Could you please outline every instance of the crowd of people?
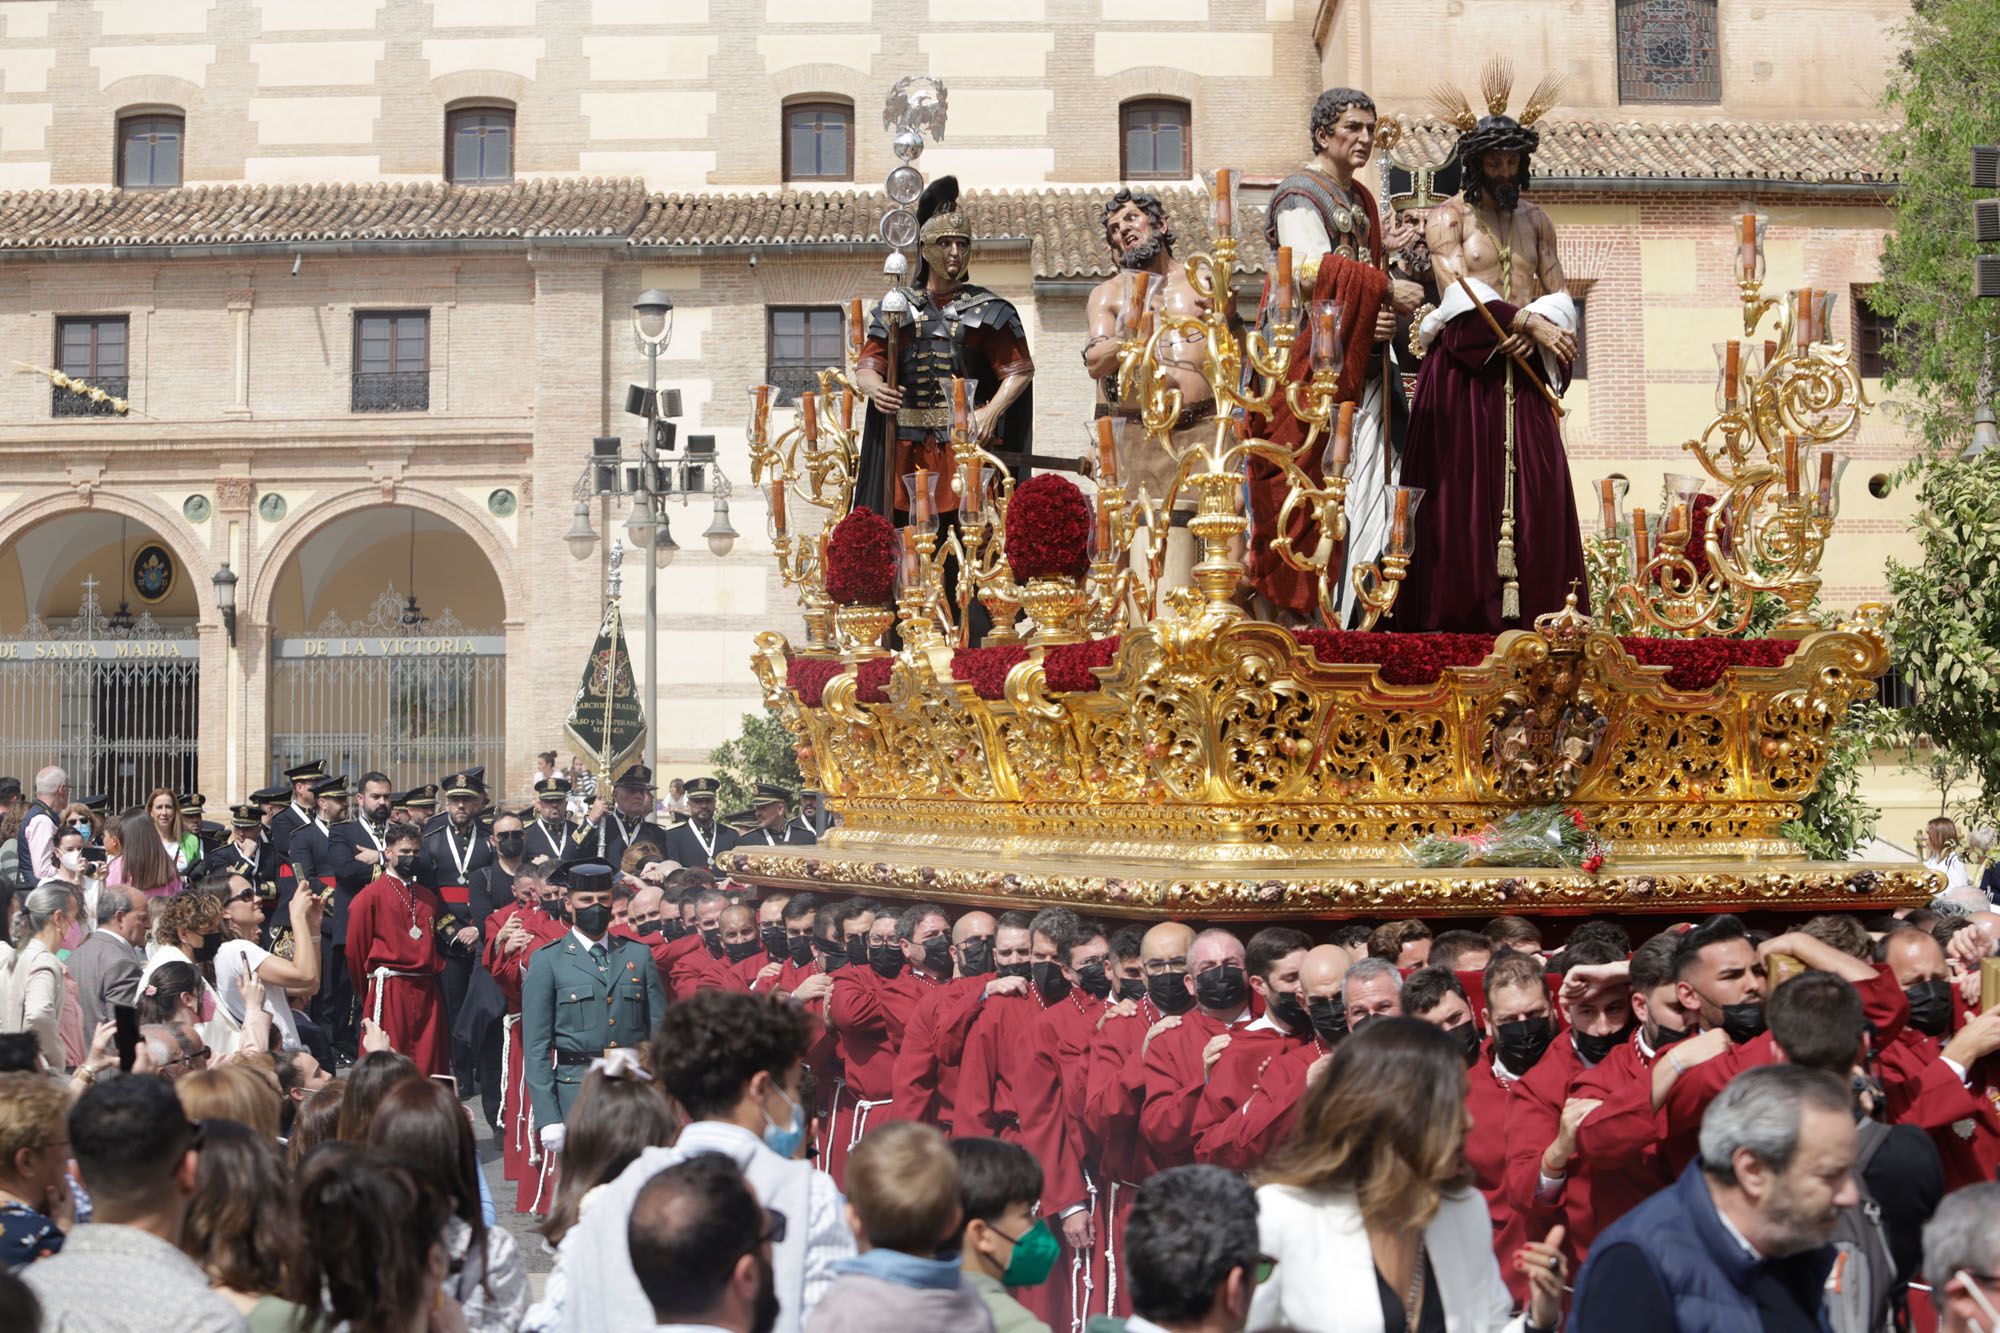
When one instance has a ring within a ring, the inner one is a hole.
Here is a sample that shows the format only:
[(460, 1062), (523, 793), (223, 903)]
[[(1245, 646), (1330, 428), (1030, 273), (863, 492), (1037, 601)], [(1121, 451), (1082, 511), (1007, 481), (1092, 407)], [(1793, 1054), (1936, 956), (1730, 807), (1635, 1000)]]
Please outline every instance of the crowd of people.
[[(570, 820), (559, 775), (536, 787), (549, 810), (483, 812), (480, 774), (450, 775), (437, 825), (423, 826), (424, 797), (366, 774), (349, 821), (344, 780), (299, 772), (313, 812), (240, 808), (230, 839), (173, 859), (170, 885), (96, 864), (99, 835), (46, 772), (17, 834), (17, 857), (50, 872), (16, 892), (15, 938), (0, 971), (0, 1242), (0, 1328), (589, 1329), (665, 1326), (742, 1330), (1395, 1330), (1994, 1329), (2000, 1292), (2000, 1008), (1985, 978), (2000, 938), (1993, 911), (1818, 916), (1772, 935), (1723, 914), (1633, 937), (1638, 919), (1541, 926), (1517, 916), (1436, 932), (1422, 920), (1235, 928), (1202, 921), (1101, 922), (1059, 906), (1026, 913), (758, 890), (721, 877), (712, 860), (738, 836), (713, 819), (713, 782), (688, 782), (689, 822), (654, 824), (650, 774), (622, 782), (596, 822)], [(119, 826), (120, 870), (167, 854), (171, 830), (142, 807)], [(538, 1293), (499, 1211), (533, 1213), (554, 1265)], [(770, 842), (813, 836), (784, 791), (764, 789), (756, 829)], [(479, 1161), (479, 1117), (494, 1131), (515, 1197), (493, 1199)]]

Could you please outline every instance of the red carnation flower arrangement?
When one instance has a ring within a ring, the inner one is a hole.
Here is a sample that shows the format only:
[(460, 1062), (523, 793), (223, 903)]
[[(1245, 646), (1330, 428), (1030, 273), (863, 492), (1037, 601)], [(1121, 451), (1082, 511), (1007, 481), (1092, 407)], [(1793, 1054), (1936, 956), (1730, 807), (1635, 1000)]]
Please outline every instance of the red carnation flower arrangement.
[(1088, 570), (1091, 509), (1081, 490), (1067, 478), (1052, 473), (1035, 477), (1017, 487), (1007, 507), (1004, 536), (1004, 551), (1015, 579), (1022, 582), (1047, 577), (1079, 578)]
[(889, 521), (869, 509), (856, 507), (834, 527), (827, 544), (825, 582), (827, 596), (839, 605), (885, 605), (893, 599), (900, 550), (897, 532)]

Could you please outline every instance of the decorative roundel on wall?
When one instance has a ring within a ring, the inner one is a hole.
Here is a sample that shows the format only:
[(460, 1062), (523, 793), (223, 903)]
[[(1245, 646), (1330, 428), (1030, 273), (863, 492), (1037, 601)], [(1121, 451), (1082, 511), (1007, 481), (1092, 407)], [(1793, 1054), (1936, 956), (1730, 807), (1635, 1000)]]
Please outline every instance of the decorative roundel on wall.
[(206, 495), (195, 494), (187, 497), (182, 506), (184, 515), (189, 521), (197, 523), (205, 522), (211, 515), (212, 509), (211, 501)]
[(171, 553), (164, 545), (150, 543), (143, 546), (134, 554), (130, 572), (131, 585), (142, 601), (151, 604), (156, 604), (166, 599), (172, 591), (177, 580), (178, 570)]
[(260, 514), (265, 520), (274, 522), (283, 518), (288, 510), (287, 502), (280, 493), (266, 493), (260, 499), (258, 509)]
[(497, 517), (504, 518), (512, 516), (517, 510), (518, 501), (515, 492), (505, 487), (490, 492), (487, 502), (490, 512)]

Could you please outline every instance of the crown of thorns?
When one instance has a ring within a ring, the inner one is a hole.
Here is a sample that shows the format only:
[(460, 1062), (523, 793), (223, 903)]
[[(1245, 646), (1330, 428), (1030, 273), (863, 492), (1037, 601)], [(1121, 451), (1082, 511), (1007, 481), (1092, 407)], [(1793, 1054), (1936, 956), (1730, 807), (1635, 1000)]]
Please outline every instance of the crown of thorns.
[(1464, 163), (1483, 153), (1497, 151), (1533, 152), (1539, 145), (1539, 132), (1531, 126), (1553, 108), (1567, 85), (1567, 75), (1548, 73), (1536, 84), (1518, 118), (1506, 114), (1513, 86), (1512, 63), (1496, 56), (1481, 71), (1480, 90), (1488, 115), (1479, 117), (1462, 91), (1450, 84), (1438, 84), (1432, 91), (1433, 104), (1441, 117), (1461, 131), (1454, 154)]

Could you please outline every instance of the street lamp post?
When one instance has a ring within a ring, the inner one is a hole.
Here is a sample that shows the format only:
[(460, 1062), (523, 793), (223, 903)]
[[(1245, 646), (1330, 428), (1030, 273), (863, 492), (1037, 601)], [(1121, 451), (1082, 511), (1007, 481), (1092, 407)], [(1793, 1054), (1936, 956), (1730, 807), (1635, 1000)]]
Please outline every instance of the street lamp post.
[(616, 436), (594, 439), (592, 455), (574, 489), (575, 509), (565, 540), (576, 559), (588, 559), (599, 536), (591, 524), (589, 500), (594, 496), (604, 501), (607, 527), (611, 497), (626, 494), (633, 502), (626, 529), (631, 543), (646, 555), (644, 700), (647, 723), (645, 764), (658, 773), (658, 571), (671, 564), (680, 549), (672, 535), (664, 509), (666, 500), (704, 490), (713, 495), (714, 515), (703, 536), (713, 556), (727, 556), (737, 536), (729, 521), (729, 483), (715, 462), (713, 436), (690, 436), (685, 452), (675, 447), (673, 428), (666, 419), (678, 413), (677, 407), (663, 406), (658, 385), (658, 358), (671, 338), (673, 303), (664, 292), (649, 288), (633, 306), (633, 331), (648, 362), (648, 383), (643, 393), (634, 385), (627, 396), (627, 411), (644, 418), (644, 435), (635, 456), (628, 456)]

